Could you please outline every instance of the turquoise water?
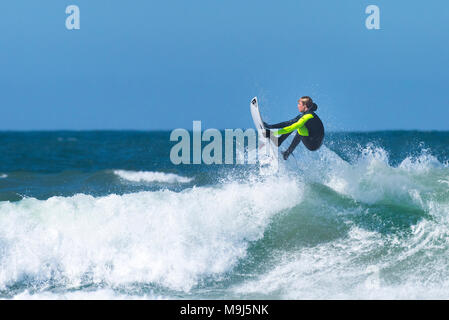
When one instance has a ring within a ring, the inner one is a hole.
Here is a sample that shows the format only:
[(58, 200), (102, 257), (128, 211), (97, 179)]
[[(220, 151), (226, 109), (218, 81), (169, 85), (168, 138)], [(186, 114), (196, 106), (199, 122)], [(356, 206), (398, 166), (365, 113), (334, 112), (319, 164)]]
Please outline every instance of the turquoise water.
[(0, 298), (108, 299), (380, 299), (449, 298), (449, 132), (394, 131), (366, 133), (329, 133), (320, 151), (312, 153), (300, 146), (289, 161), (282, 164), (278, 173), (261, 175), (258, 165), (173, 165), (168, 157), (174, 142), (169, 141), (170, 132), (66, 132), (0, 132)]

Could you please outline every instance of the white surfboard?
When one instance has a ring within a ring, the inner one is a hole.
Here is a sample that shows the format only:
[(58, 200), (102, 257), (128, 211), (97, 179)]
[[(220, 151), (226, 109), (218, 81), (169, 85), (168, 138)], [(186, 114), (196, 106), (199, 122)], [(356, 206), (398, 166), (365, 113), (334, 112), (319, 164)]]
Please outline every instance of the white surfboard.
[(254, 97), (251, 101), (250, 106), (251, 114), (256, 128), (258, 132), (258, 156), (260, 164), (272, 164), (277, 166), (278, 154), (278, 149), (276, 145), (268, 138), (264, 137), (263, 132), (265, 129), (262, 118), (260, 114), (257, 98), (258, 97)]

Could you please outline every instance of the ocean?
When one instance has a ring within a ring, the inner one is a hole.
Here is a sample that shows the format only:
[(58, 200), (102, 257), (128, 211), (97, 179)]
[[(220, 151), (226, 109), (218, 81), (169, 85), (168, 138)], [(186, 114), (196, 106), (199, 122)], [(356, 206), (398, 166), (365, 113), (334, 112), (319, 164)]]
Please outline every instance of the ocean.
[(322, 149), (310, 153), (301, 144), (288, 162), (280, 162), (279, 171), (262, 175), (258, 164), (210, 165), (174, 165), (170, 160), (170, 151), (174, 144), (168, 131), (56, 131), (52, 132), (0, 132), (0, 298), (7, 299), (449, 299), (449, 132), (388, 131), (327, 133)]

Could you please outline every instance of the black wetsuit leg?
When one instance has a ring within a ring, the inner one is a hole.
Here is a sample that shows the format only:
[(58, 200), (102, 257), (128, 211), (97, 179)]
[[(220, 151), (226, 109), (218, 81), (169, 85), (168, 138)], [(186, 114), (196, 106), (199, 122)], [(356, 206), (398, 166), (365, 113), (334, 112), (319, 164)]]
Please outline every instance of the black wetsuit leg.
[(296, 133), (292, 141), (292, 142), (288, 148), (284, 153), (283, 151), (283, 156), (285, 160), (288, 158), (288, 157), (294, 150), (303, 139), (302, 139), (301, 135), (297, 132)]
[(315, 151), (319, 149), (321, 146), (323, 141), (323, 137), (321, 136), (317, 137), (303, 137), (302, 141), (306, 148), (311, 151)]
[(276, 137), (270, 134), (270, 138), (274, 143), (278, 148), (284, 141), (285, 141), (292, 132), (289, 132), (291, 133), (280, 135), (282, 136)]
[(319, 149), (321, 146), (323, 141), (322, 137), (314, 138), (307, 136), (303, 137), (297, 133), (296, 134), (293, 139), (291, 144), (288, 148), (287, 150), (282, 153), (285, 160), (287, 159), (289, 155), (293, 152), (300, 142), (302, 141), (304, 145), (307, 149), (311, 151), (315, 151)]

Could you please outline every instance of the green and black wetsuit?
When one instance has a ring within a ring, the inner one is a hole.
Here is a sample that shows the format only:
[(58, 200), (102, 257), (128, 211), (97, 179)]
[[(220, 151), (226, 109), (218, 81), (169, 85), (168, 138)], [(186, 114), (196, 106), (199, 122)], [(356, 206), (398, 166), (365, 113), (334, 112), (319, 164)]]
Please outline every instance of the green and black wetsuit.
[[(277, 146), (281, 145), (293, 131), (297, 131), (290, 146), (283, 154), (285, 160), (289, 156), (301, 141), (306, 146), (308, 150), (315, 151), (321, 147), (324, 137), (324, 127), (320, 118), (312, 111), (308, 111), (303, 114), (301, 114), (291, 120), (272, 125), (264, 124), (266, 128), (274, 134), (270, 135)], [(277, 130), (271, 130), (273, 129), (279, 129)]]

